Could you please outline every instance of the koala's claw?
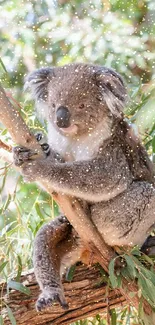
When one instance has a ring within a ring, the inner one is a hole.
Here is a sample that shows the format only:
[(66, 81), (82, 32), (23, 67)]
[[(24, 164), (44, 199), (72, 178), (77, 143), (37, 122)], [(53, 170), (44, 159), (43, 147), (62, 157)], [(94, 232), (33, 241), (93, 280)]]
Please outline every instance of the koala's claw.
[(55, 293), (45, 294), (42, 293), (38, 299), (36, 303), (36, 310), (39, 312), (46, 308), (50, 307), (57, 302), (58, 303), (62, 306), (62, 308), (67, 310), (69, 307), (65, 300), (61, 297), (59, 293)]
[(25, 161), (30, 160), (32, 156), (37, 155), (37, 153), (36, 152), (29, 149), (25, 147), (23, 147), (17, 146), (13, 148), (13, 152), (14, 164), (17, 166), (21, 166)]
[(47, 157), (50, 153), (50, 148), (48, 144), (46, 143), (45, 143), (41, 144), (41, 146), (43, 151), (46, 155)]
[[(41, 146), (43, 151), (46, 155), (47, 157), (50, 153), (50, 148), (48, 144), (49, 143), (42, 143), (40, 144)], [(42, 133), (37, 133), (35, 136), (37, 141), (40, 142), (43, 138), (43, 137)]]
[(35, 134), (35, 137), (38, 142), (40, 142), (41, 141), (43, 137), (42, 133), (39, 133)]

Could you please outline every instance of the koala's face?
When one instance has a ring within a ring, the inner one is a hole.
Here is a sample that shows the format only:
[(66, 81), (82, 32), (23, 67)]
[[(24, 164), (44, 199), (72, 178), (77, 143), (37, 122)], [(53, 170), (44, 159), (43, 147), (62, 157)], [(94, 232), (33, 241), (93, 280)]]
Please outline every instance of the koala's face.
[(44, 110), (45, 118), (49, 120), (60, 132), (67, 136), (80, 135), (90, 133), (102, 123), (107, 123), (107, 119), (111, 120), (114, 115), (118, 117), (121, 113), (125, 99), (126, 93), (122, 79), (117, 73), (110, 69), (86, 64), (71, 64), (63, 67), (42, 69), (36, 71), (28, 76), (27, 80), (33, 92), (37, 104), (39, 109), (43, 104)]

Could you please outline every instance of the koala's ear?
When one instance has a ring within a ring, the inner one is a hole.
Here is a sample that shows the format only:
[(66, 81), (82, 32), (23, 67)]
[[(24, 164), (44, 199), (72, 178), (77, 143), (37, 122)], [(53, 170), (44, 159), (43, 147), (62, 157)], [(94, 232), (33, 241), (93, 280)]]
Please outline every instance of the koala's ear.
[(37, 70), (36, 70), (28, 75), (25, 79), (25, 84), (24, 89), (30, 89), (33, 97), (36, 101), (36, 102), (39, 101), (45, 102), (47, 101), (48, 89), (48, 85), (51, 79), (51, 76), (55, 73), (53, 72), (54, 68), (42, 68)]
[(117, 73), (111, 69), (104, 67), (97, 71), (96, 76), (96, 81), (97, 85), (101, 88), (103, 98), (112, 114), (116, 116), (117, 117), (121, 117), (122, 115), (123, 110), (128, 97), (127, 94), (126, 88), (123, 81), (122, 77)]

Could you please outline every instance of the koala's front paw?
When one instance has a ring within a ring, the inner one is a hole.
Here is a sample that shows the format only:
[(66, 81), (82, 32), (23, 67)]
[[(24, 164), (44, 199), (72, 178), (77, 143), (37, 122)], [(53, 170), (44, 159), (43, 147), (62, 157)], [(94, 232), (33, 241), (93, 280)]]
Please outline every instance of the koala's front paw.
[(65, 300), (63, 292), (62, 292), (60, 288), (59, 292), (57, 289), (53, 288), (53, 290), (48, 291), (46, 290), (40, 295), (36, 303), (36, 310), (38, 311), (42, 311), (42, 310), (51, 306), (55, 303), (59, 303), (62, 307), (64, 309), (68, 309), (69, 307)]
[(31, 150), (25, 147), (24, 147), (17, 146), (13, 148), (13, 154), (14, 164), (17, 166), (22, 166), (23, 163), (29, 160), (33, 157), (37, 155), (37, 154), (38, 153), (33, 150)]
[(41, 170), (42, 172), (39, 162), (40, 164), (40, 159), (34, 159), (37, 158), (38, 153), (33, 150), (28, 149), (28, 148), (18, 146), (13, 148), (13, 154), (14, 164), (21, 167), (21, 172), (24, 177), (25, 180), (29, 182), (33, 182), (37, 181), (39, 176), (41, 175)]

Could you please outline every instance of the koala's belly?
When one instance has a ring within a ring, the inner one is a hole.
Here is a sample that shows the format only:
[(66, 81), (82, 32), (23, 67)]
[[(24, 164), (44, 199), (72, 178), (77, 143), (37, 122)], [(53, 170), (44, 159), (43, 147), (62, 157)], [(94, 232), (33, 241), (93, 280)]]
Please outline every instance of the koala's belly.
[(144, 242), (153, 228), (155, 228), (155, 190), (150, 183), (142, 182), (135, 182), (124, 192), (119, 195), (113, 199), (106, 202), (102, 202), (95, 204), (91, 205), (91, 216), (94, 223), (103, 237), (105, 241), (108, 245), (113, 246), (117, 245), (119, 246), (123, 245), (132, 246), (137, 245), (141, 246)]

